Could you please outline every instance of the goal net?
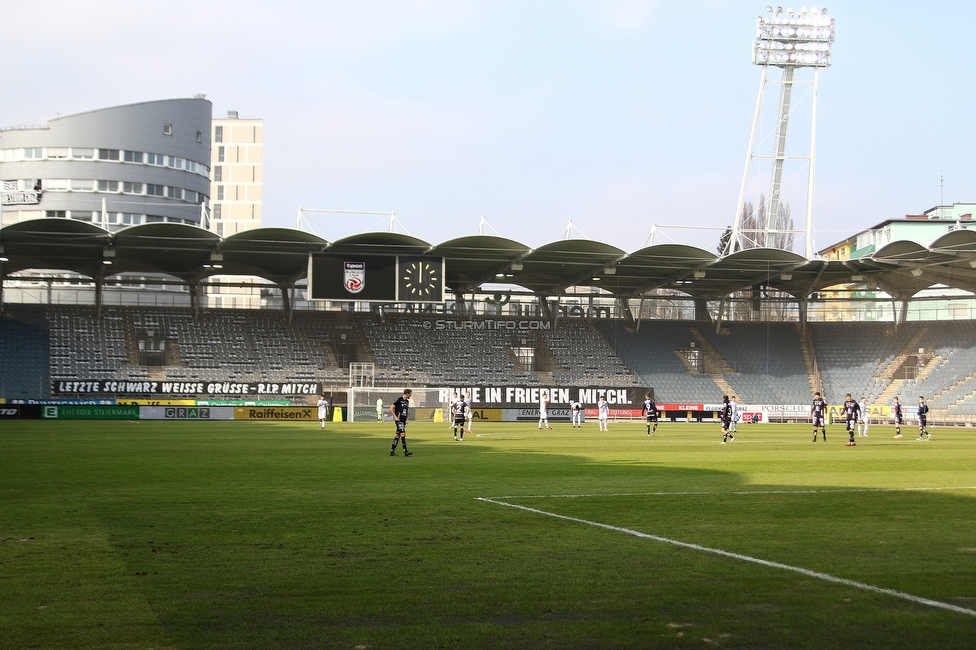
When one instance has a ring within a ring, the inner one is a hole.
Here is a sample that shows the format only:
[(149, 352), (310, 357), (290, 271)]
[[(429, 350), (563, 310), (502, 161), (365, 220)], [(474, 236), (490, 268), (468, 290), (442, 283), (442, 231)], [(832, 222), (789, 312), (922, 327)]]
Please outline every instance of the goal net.
[[(349, 401), (349, 410), (348, 421), (365, 422), (392, 421), (393, 417), (389, 409), (391, 404), (404, 393), (402, 387), (350, 387), (348, 395)], [(451, 398), (450, 389), (425, 388), (413, 388), (410, 403), (409, 420), (414, 421), (445, 421), (450, 417), (449, 410)], [(382, 400), (382, 404), (378, 406), (378, 400)]]

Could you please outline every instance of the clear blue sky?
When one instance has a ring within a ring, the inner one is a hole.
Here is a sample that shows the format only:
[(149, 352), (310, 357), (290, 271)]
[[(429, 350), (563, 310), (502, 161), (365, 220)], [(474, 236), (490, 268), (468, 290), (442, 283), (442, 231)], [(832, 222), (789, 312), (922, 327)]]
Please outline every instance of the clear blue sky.
[[(765, 2), (583, 1), (528, 2), (441, 0), (387, 2), (49, 1), (1, 2), (0, 49), (7, 81), (0, 107), (0, 124), (11, 125), (118, 104), (207, 93), (218, 116), (230, 109), (265, 120), (264, 225), (294, 225), (297, 206), (395, 212), (411, 233), (434, 243), (476, 231), (482, 213), (500, 234), (536, 246), (561, 238), (569, 218), (585, 234), (632, 251), (643, 246), (652, 223), (724, 226), (732, 221), (760, 73), (749, 57), (756, 15), (764, 12)], [(820, 74), (816, 241), (818, 248), (880, 221), (926, 210), (940, 201), (940, 174), (945, 175), (945, 201), (976, 201), (975, 58), (967, 31), (976, 23), (976, 2), (828, 2), (829, 15), (838, 21), (833, 67)], [(316, 233), (332, 239), (373, 227), (380, 218), (316, 217)], [(666, 231), (672, 238), (712, 249), (719, 232)], [(805, 203), (805, 174), (800, 173), (783, 192), (798, 213)], [(805, 153), (808, 138), (799, 104), (790, 145)]]

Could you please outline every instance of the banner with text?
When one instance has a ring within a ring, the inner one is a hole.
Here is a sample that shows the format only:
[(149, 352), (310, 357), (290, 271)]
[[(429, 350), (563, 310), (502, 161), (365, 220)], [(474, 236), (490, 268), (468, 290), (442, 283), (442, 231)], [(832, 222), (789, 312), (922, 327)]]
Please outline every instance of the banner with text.
[(475, 387), (462, 387), (440, 388), (440, 401), (447, 405), (451, 403), (455, 391), (462, 397), (470, 390), (473, 409), (486, 408), (494, 408), (519, 409), (533, 406), (537, 409), (544, 394), (549, 398), (549, 409), (568, 409), (574, 401), (578, 401), (585, 407), (595, 407), (603, 395), (612, 407), (640, 410), (645, 394), (654, 391), (641, 387), (615, 387), (597, 386), (575, 387), (505, 386), (477, 386)]
[(140, 396), (149, 395), (195, 395), (218, 396), (288, 396), (315, 395), (321, 393), (321, 384), (314, 382), (280, 382), (262, 383), (258, 382), (202, 381), (197, 382), (98, 380), (57, 380), (52, 383), (52, 394), (57, 395), (84, 394), (104, 394)]

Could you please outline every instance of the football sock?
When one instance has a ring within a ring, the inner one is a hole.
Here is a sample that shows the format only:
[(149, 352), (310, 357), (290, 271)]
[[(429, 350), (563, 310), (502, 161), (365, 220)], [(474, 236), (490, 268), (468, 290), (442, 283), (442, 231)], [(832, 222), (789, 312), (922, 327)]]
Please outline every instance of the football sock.
[(407, 450), (407, 447), (406, 440), (405, 436), (401, 436), (401, 442), (403, 449), (406, 453)]
[(655, 422), (653, 426), (652, 432), (656, 432), (657, 426), (658, 426), (656, 422)]
[(398, 437), (395, 437), (391, 448), (391, 451), (395, 451), (396, 448), (398, 443), (399, 439)]
[(901, 435), (901, 431), (900, 427), (896, 427), (896, 435)]

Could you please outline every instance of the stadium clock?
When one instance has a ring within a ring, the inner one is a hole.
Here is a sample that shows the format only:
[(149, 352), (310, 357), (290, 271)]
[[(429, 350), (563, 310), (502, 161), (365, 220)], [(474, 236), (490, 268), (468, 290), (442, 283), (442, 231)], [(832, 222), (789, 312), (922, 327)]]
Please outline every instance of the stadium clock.
[(441, 258), (435, 258), (431, 261), (420, 259), (412, 259), (408, 261), (401, 258), (398, 297), (400, 301), (435, 302), (442, 302), (443, 286)]

